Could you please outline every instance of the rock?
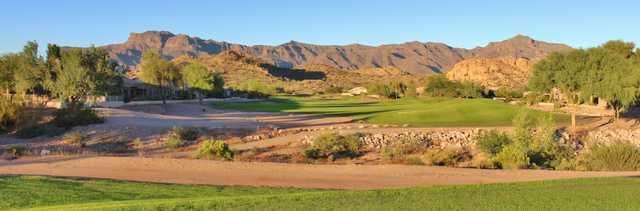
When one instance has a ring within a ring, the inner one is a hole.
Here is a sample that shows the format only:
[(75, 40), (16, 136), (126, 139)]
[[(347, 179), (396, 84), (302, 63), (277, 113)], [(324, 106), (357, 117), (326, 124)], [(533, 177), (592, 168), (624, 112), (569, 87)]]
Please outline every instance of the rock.
[(49, 150), (43, 149), (40, 151), (40, 155), (42, 156), (46, 156), (51, 154), (51, 151)]
[(366, 88), (362, 87), (356, 87), (354, 88), (349, 90), (348, 93), (354, 96), (360, 95), (368, 93), (368, 90)]
[(533, 62), (525, 58), (503, 57), (505, 58), (473, 58), (464, 60), (456, 63), (452, 69), (446, 72), (446, 77), (451, 80), (471, 82), (485, 87), (489, 89), (496, 90), (501, 87), (512, 88), (520, 88), (524, 86), (527, 81), (533, 66)]

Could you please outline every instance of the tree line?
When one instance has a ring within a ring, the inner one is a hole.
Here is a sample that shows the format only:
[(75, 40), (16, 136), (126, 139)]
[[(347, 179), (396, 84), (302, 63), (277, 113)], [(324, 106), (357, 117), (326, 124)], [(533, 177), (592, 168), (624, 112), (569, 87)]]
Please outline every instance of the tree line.
[(585, 103), (592, 103), (596, 100), (605, 102), (615, 111), (614, 119), (619, 118), (621, 112), (638, 103), (638, 97), (640, 93), (640, 49), (636, 49), (634, 43), (617, 40), (608, 42), (597, 47), (585, 49), (578, 49), (566, 52), (556, 52), (535, 64), (532, 76), (529, 81), (528, 88), (533, 91), (540, 93), (550, 93), (554, 88), (560, 91), (570, 106)]

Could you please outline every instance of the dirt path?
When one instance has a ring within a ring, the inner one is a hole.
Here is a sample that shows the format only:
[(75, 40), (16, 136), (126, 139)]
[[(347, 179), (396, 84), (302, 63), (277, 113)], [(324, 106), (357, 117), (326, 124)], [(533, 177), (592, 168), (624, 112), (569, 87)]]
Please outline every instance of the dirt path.
[(48, 157), (46, 158), (27, 158), (14, 161), (0, 161), (0, 174), (19, 174), (98, 178), (167, 183), (225, 185), (260, 186), (316, 188), (363, 189), (394, 188), (401, 187), (459, 184), (475, 184), (573, 178), (619, 176), (639, 176), (640, 172), (574, 172), (564, 171), (518, 170), (510, 171), (470, 169), (393, 165), (315, 165), (264, 163), (225, 162), (197, 160), (123, 157)]

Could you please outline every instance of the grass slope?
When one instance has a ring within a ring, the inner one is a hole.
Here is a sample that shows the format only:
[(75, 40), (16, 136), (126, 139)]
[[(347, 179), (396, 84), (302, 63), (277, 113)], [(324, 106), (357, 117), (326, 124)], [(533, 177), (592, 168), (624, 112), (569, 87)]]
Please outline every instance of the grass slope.
[[(465, 126), (511, 126), (513, 116), (523, 107), (515, 106), (500, 102), (487, 99), (456, 99), (440, 98), (389, 100), (383, 101), (362, 99), (357, 97), (350, 98), (328, 99), (291, 97), (276, 97), (267, 101), (243, 103), (234, 103), (216, 102), (213, 106), (217, 108), (252, 111), (327, 114), (349, 116), (357, 120), (363, 120), (371, 123), (384, 124), (409, 124), (413, 126), (440, 127)], [(567, 117), (563, 115), (555, 115), (559, 121), (566, 121)], [(532, 111), (536, 116), (545, 113), (540, 111)]]
[(562, 180), (537, 182), (477, 185), (448, 186), (364, 191), (310, 190), (283, 188), (216, 187), (212, 186), (173, 185), (109, 181), (105, 180), (74, 180), (39, 177), (0, 177), (0, 209), (23, 208), (38, 210), (197, 210), (327, 210), (335, 209), (344, 210), (573, 210), (640, 210), (640, 201), (636, 199), (640, 192), (640, 178), (605, 178)]

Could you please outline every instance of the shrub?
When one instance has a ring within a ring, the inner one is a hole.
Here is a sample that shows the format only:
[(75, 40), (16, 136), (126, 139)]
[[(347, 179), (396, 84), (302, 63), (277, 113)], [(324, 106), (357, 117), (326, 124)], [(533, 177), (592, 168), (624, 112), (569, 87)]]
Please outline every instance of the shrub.
[(464, 82), (457, 85), (458, 86), (459, 86), (457, 90), (457, 97), (466, 98), (479, 98), (483, 97), (483, 94), (484, 88), (468, 82)]
[(139, 138), (137, 138), (132, 141), (132, 147), (137, 151), (139, 156), (143, 156), (144, 155), (144, 151), (145, 149), (143, 141)]
[(346, 157), (354, 157), (360, 154), (362, 146), (362, 144), (359, 139), (360, 135), (358, 134), (354, 134), (345, 136), (334, 133), (328, 133), (319, 136), (313, 140), (313, 144), (310, 149), (317, 149), (320, 153), (319, 157), (332, 156), (333, 158)]
[(521, 169), (528, 168), (530, 164), (530, 159), (528, 155), (528, 151), (525, 146), (521, 146), (520, 144), (510, 144), (504, 148), (501, 152), (497, 154), (496, 159), (499, 163), (502, 168), (509, 169)]
[(495, 159), (492, 158), (486, 154), (482, 152), (474, 155), (472, 160), (471, 161), (471, 166), (483, 169), (495, 169), (499, 167), (499, 163), (497, 163)]
[(479, 149), (483, 152), (493, 156), (501, 152), (503, 148), (507, 145), (511, 143), (511, 141), (508, 135), (504, 133), (496, 131), (497, 130), (493, 130), (482, 134), (477, 138), (477, 145)]
[(229, 149), (228, 145), (224, 141), (218, 140), (206, 140), (201, 143), (196, 152), (196, 158), (201, 159), (215, 159), (232, 160), (235, 153)]
[(585, 156), (587, 156), (586, 163), (588, 170), (609, 171), (635, 171), (640, 170), (640, 147), (633, 144), (628, 141), (618, 141), (608, 144), (595, 144), (591, 149), (590, 153)]
[(187, 127), (173, 127), (173, 128), (171, 133), (178, 137), (182, 140), (189, 141), (193, 141), (197, 140), (200, 134), (197, 128)]
[(15, 158), (23, 156), (28, 152), (28, 149), (26, 145), (22, 144), (15, 144), (7, 147), (5, 150), (6, 153), (14, 157)]
[(383, 147), (380, 152), (383, 159), (391, 161), (397, 161), (404, 160), (407, 155), (421, 151), (425, 149), (421, 141), (417, 139), (405, 138), (401, 138), (403, 139), (396, 140), (392, 143), (388, 145)]
[(70, 132), (65, 134), (63, 138), (64, 139), (64, 143), (81, 148), (84, 148), (89, 140), (88, 136), (78, 131), (73, 131), (75, 132)]
[(451, 147), (440, 150), (431, 150), (426, 152), (423, 156), (424, 161), (428, 164), (432, 165), (441, 166), (455, 166), (459, 163), (471, 160), (472, 157), (468, 149), (463, 147)]
[(164, 144), (167, 148), (175, 150), (183, 146), (184, 145), (184, 141), (183, 140), (179, 135), (173, 133), (171, 134), (170, 134)]
[(52, 122), (55, 126), (60, 127), (67, 129), (77, 126), (102, 123), (105, 121), (95, 113), (95, 111), (89, 108), (85, 108), (81, 105), (74, 105), (66, 108), (60, 109), (54, 112), (54, 118)]
[(313, 148), (307, 148), (309, 149), (305, 149), (303, 153), (303, 156), (308, 159), (317, 159), (321, 157), (321, 153), (319, 149)]
[(343, 92), (343, 88), (342, 87), (334, 86), (330, 86), (326, 88), (323, 92), (327, 94), (332, 94), (341, 93)]
[(480, 86), (468, 82), (462, 83), (450, 80), (442, 75), (435, 75), (427, 77), (427, 84), (425, 88), (425, 92), (432, 96), (437, 97), (450, 97), (473, 98), (479, 98), (484, 96), (484, 88)]
[(16, 137), (26, 139), (38, 137), (44, 135), (51, 137), (57, 136), (62, 134), (66, 131), (65, 130), (64, 128), (56, 127), (55, 125), (49, 124), (36, 124), (32, 125), (20, 128), (16, 131)]
[(427, 77), (427, 84), (425, 88), (425, 92), (432, 96), (437, 97), (457, 97), (458, 93), (457, 89), (459, 88), (459, 84), (455, 82), (451, 81), (442, 75), (435, 75)]
[(278, 89), (279, 88), (274, 85), (266, 84), (258, 80), (252, 79), (250, 79), (240, 84), (238, 90), (245, 93), (245, 95), (246, 93), (248, 98), (265, 98), (274, 95), (278, 93)]
[(522, 98), (523, 96), (523, 91), (519, 89), (512, 89), (502, 87), (495, 91), (495, 96), (497, 97), (509, 99), (518, 98)]
[(405, 159), (405, 164), (410, 165), (425, 165), (425, 163), (420, 157), (416, 156), (410, 156)]

